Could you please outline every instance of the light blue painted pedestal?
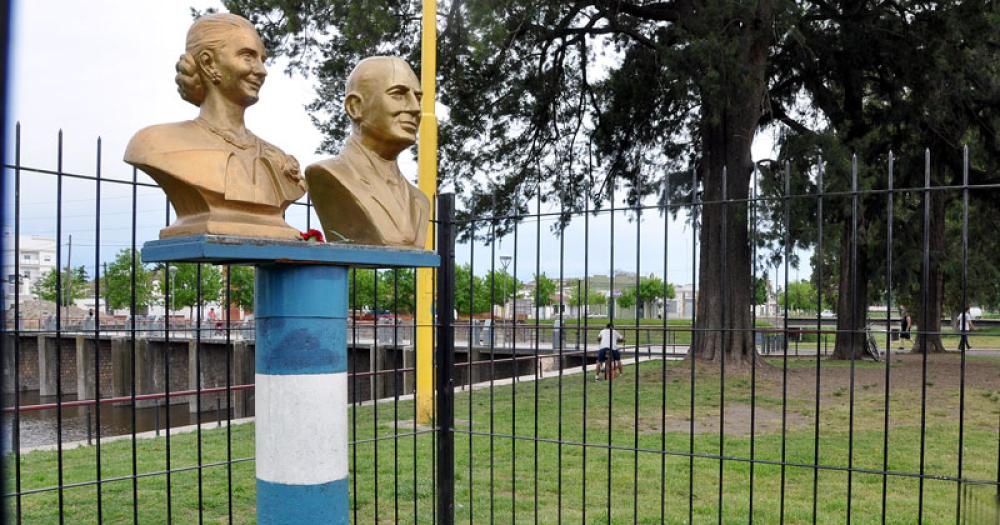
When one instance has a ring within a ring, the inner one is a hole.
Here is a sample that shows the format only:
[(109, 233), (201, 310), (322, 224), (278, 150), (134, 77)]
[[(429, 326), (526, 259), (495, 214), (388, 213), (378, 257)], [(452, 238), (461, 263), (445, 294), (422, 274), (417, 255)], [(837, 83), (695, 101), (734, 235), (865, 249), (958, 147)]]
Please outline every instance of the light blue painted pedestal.
[(143, 262), (195, 262), (221, 264), (247, 264), (256, 266), (255, 307), (256, 332), (255, 383), (257, 523), (266, 525), (349, 524), (348, 471), (347, 358), (346, 354), (348, 267), (438, 267), (440, 258), (434, 252), (332, 243), (326, 244), (224, 236), (196, 236), (147, 242), (142, 251)]

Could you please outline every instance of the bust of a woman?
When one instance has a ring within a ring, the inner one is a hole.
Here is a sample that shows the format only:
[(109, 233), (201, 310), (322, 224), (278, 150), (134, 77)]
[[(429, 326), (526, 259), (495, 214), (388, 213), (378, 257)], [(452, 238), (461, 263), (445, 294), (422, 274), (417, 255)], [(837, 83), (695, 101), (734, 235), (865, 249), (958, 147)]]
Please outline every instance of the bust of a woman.
[(247, 108), (257, 102), (258, 94), (267, 74), (264, 66), (265, 52), (259, 35), (247, 19), (227, 13), (204, 16), (194, 22), (187, 34), (186, 53), (178, 60), (176, 80), (181, 98), (201, 108), (198, 117), (193, 120), (150, 126), (135, 134), (128, 145), (124, 160), (150, 175), (164, 190), (177, 213), (177, 220), (159, 232), (161, 238), (203, 234), (232, 235), (275, 238), (298, 238), (298, 232), (283, 220), (283, 210), (305, 193), (305, 184), (295, 158), (257, 137), (245, 127), (244, 115)]

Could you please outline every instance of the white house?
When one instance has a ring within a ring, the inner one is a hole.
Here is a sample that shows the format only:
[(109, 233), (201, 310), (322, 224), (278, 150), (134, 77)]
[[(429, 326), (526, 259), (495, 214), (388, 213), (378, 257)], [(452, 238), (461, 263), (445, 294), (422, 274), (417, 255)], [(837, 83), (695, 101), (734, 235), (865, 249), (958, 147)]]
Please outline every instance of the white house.
[[(32, 287), (45, 273), (56, 268), (56, 239), (48, 237), (35, 235), (20, 235), (18, 254), (14, 252), (15, 247), (13, 229), (8, 226), (3, 229), (4, 241), (4, 246), (2, 263), (3, 277), (6, 281), (4, 303), (4, 307), (10, 307), (14, 300), (14, 283), (20, 281), (20, 293), (19, 302), (36, 298), (31, 292)], [(15, 273), (15, 261), (17, 261), (17, 273)]]

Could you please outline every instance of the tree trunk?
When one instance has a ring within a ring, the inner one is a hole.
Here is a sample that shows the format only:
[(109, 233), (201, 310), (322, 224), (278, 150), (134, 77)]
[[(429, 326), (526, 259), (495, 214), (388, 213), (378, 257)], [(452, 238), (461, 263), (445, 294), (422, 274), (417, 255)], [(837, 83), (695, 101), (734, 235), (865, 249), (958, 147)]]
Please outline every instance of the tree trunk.
[[(948, 203), (943, 191), (930, 195), (930, 211), (929, 246), (930, 264), (927, 269), (929, 286), (923, 286), (923, 282), (920, 283), (920, 301), (915, 315), (918, 331), (911, 353), (923, 353), (924, 338), (926, 338), (927, 353), (940, 353), (945, 352), (940, 333), (944, 293), (944, 266), (946, 254), (945, 225), (945, 216)], [(925, 312), (924, 304), (927, 304), (925, 320)], [(924, 278), (921, 272), (920, 279)]]
[[(704, 187), (703, 199), (708, 203), (701, 208), (700, 252), (698, 294), (696, 312), (696, 331), (693, 338), (693, 355), (698, 359), (713, 362), (722, 362), (724, 352), (726, 362), (738, 365), (749, 363), (755, 356), (750, 309), (752, 294), (749, 241), (745, 199), (747, 198), (752, 167), (748, 142), (741, 140), (730, 140), (727, 148), (723, 124), (705, 136), (705, 161), (702, 168)], [(721, 204), (723, 166), (727, 167), (727, 200), (745, 200), (737, 203)], [(743, 127), (739, 132), (745, 137), (753, 136), (754, 127)], [(725, 154), (713, 155), (723, 150)]]
[[(752, 170), (751, 144), (764, 110), (767, 89), (766, 76), (768, 52), (773, 39), (773, 6), (771, 0), (761, 0), (748, 20), (725, 36), (740, 50), (735, 57), (722, 58), (718, 72), (725, 86), (724, 93), (705, 93), (702, 98), (700, 132), (702, 155), (699, 171), (703, 182), (703, 201), (709, 202), (701, 208), (700, 253), (695, 331), (693, 335), (691, 357), (704, 361), (741, 366), (756, 359), (750, 309), (752, 302), (751, 261), (746, 202)], [(724, 171), (726, 179), (726, 198), (730, 203), (722, 205)]]
[[(868, 281), (866, 277), (867, 255), (863, 249), (857, 249), (857, 264), (852, 265), (851, 224), (850, 219), (843, 222), (839, 259), (839, 275), (837, 311), (837, 330), (835, 346), (831, 359), (838, 359), (864, 358), (864, 332), (868, 303)], [(858, 275), (852, 277), (852, 269), (856, 269)], [(862, 244), (859, 238), (858, 245)]]

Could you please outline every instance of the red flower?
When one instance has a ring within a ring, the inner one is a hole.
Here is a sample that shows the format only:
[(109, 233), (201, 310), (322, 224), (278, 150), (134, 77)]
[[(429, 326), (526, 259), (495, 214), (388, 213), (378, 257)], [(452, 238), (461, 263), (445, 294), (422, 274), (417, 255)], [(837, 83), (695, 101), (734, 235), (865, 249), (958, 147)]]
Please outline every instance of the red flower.
[(306, 241), (325, 242), (322, 232), (316, 229), (310, 229), (305, 232), (300, 232), (302, 239)]

